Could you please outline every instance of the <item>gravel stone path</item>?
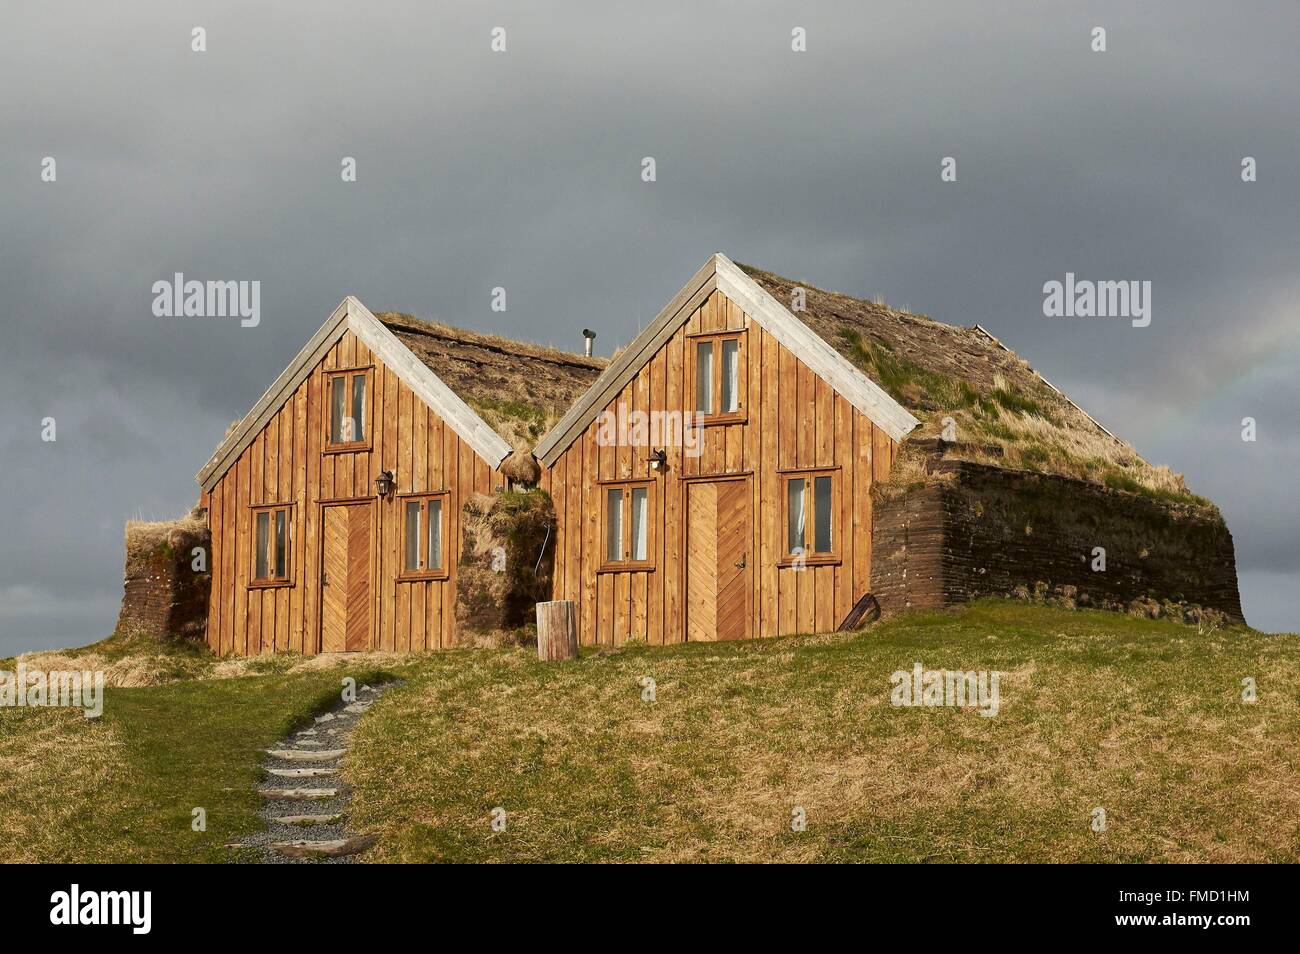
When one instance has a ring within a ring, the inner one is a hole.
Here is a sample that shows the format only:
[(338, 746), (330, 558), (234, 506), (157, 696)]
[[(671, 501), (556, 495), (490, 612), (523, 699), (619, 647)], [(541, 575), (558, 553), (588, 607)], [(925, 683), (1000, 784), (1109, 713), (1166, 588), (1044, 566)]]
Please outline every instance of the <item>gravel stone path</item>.
[(356, 703), (339, 702), (333, 709), (315, 718), (312, 725), (291, 734), (268, 751), (265, 763), (267, 778), (256, 787), (265, 799), (261, 814), (267, 824), (266, 830), (245, 838), (242, 844), (258, 849), (261, 863), (349, 863), (374, 843), (374, 837), (354, 834), (347, 826), (347, 812), (352, 790), (341, 778), (340, 761), (347, 749), (352, 730), (371, 705), (394, 683), (376, 687), (365, 685), (358, 689)]

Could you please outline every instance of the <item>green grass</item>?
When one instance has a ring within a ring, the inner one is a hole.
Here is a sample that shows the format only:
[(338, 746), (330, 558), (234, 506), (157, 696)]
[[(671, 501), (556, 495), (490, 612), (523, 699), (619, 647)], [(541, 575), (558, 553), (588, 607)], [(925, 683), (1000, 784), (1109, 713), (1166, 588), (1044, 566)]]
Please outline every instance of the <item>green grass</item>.
[(526, 426), (528, 433), (536, 437), (544, 433), (547, 422), (547, 413), (541, 408), (517, 399), (496, 399), (478, 397), (468, 399), (476, 410), (515, 420)]
[[(450, 655), (431, 660), (361, 723), (353, 739), (354, 820), (381, 840), (370, 860), (419, 861), (1183, 861), (1298, 860), (1300, 719), (1293, 687), (1300, 676), (1293, 638), (1237, 630), (1202, 633), (1190, 626), (992, 601), (961, 612), (913, 614), (855, 637), (819, 636), (673, 648), (638, 647), (545, 667), (518, 653)], [(926, 667), (1002, 671), (1002, 710), (994, 719), (959, 710), (894, 708), (889, 702), (889, 675), (920, 660)], [(1263, 694), (1253, 706), (1240, 702), (1241, 678), (1255, 677)], [(807, 812), (808, 830), (793, 833), (788, 822), (796, 805)], [(1105, 834), (1091, 831), (1092, 810), (1101, 806), (1110, 818)], [(641, 676), (657, 680), (656, 702), (641, 701)], [(507, 810), (507, 830), (491, 831), (491, 811)]]
[[(0, 862), (214, 862), (250, 857), (222, 846), (261, 826), (254, 785), (261, 777), (262, 750), (339, 699), (342, 676), (355, 675), (359, 684), (379, 677), (375, 671), (330, 670), (296, 674), (176, 682), (163, 686), (106, 689), (103, 715), (86, 720), (78, 709), (0, 709)], [(192, 809), (205, 808), (207, 832), (192, 831)]]
[(1013, 389), (996, 388), (992, 394), (993, 400), (1001, 407), (1009, 411), (1029, 416), (1036, 416), (1050, 419), (1050, 417), (1038, 402), (1027, 396)]
[(847, 343), (851, 360), (862, 370), (871, 376), (893, 397), (906, 405), (926, 404), (949, 410), (978, 408), (996, 417), (997, 407), (989, 400), (984, 398), (966, 381), (953, 377), (932, 372), (911, 361), (896, 355), (884, 343), (867, 340), (853, 330), (841, 330), (841, 338)]
[(1145, 496), (1156, 500), (1177, 503), (1193, 503), (1205, 508), (1217, 511), (1217, 507), (1208, 499), (1187, 491), (1180, 492), (1160, 487), (1150, 487), (1135, 479), (1129, 474), (1113, 466), (1106, 466), (1103, 471), (1103, 482), (1108, 488)]
[[(343, 772), (356, 787), (350, 822), (380, 838), (367, 861), (883, 861), (1216, 862), (1300, 860), (1300, 658), (1295, 637), (1236, 628), (1215, 631), (1106, 613), (988, 600), (960, 610), (910, 614), (856, 634), (589, 651), (573, 663), (542, 665), (528, 649), (435, 652), (393, 670), (407, 681), (387, 691), (354, 732)], [(261, 751), (336, 698), (343, 669), (180, 681), (153, 687), (107, 690), (104, 716), (94, 721), (65, 710), (0, 710), (0, 861), (217, 861), (248, 857), (221, 846), (256, 828)], [(1002, 673), (1000, 714), (946, 708), (896, 708), (890, 704), (890, 674), (920, 661), (927, 669), (995, 670)], [(208, 832), (190, 831), (191, 809), (207, 808)], [(507, 829), (494, 833), (489, 822), (495, 807), (506, 809)], [(1246, 676), (1259, 686), (1256, 704), (1240, 700)], [(807, 812), (807, 831), (789, 830), (794, 807)], [(642, 701), (641, 678), (655, 679), (656, 701)], [(1108, 831), (1091, 830), (1092, 811), (1106, 810)]]

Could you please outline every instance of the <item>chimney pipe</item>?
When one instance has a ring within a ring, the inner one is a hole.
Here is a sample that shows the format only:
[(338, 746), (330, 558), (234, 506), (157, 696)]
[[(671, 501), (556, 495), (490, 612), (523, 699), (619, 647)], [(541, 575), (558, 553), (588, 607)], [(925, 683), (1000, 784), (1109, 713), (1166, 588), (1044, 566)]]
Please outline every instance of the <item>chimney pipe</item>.
[(586, 357), (591, 357), (593, 353), (593, 343), (597, 333), (592, 330), (588, 329), (583, 329), (582, 333), (584, 338), (584, 352)]

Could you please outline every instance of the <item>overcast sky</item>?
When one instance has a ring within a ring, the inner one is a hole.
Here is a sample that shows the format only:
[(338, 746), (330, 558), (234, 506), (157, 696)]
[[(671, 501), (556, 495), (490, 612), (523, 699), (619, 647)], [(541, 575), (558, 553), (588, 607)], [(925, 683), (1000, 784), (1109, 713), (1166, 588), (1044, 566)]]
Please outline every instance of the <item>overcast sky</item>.
[[(195, 471), (343, 297), (577, 350), (583, 326), (597, 329), (599, 354), (629, 340), (713, 251), (830, 289), (886, 300), (955, 324), (983, 324), (1153, 462), (1169, 464), (1221, 507), (1235, 539), (1245, 614), (1259, 628), (1300, 630), (1300, 375), (1300, 214), (1300, 6), (1293, 2), (719, 3), (220, 3), (15, 3), (4, 6), (0, 69), (0, 286), (4, 293), (0, 431), (6, 504), (0, 518), (0, 653), (90, 642), (113, 629), (121, 593), (123, 521), (176, 516), (196, 501)], [(1065, 276), (1153, 282), (1152, 324), (1044, 318), (1042, 284)], [(153, 317), (151, 285), (179, 271), (192, 278), (261, 281), (261, 324)], [(1242, 157), (1258, 159), (1258, 182), (1241, 182)], [(957, 158), (957, 182), (940, 182), (942, 157)], [(341, 182), (342, 157), (357, 158), (358, 182)], [(508, 289), (508, 311), (490, 310), (492, 287)], [(1092, 27), (1106, 27), (1107, 52), (1090, 51)], [(1258, 420), (1258, 441), (1240, 440), (1244, 416)], [(807, 29), (807, 52), (791, 52), (792, 28)], [(657, 159), (657, 182), (640, 181), (644, 156)], [(505, 27), (507, 52), (490, 51), (490, 31)], [(193, 27), (207, 29), (207, 52), (191, 52)], [(41, 182), (43, 157), (56, 158), (57, 182)], [(57, 419), (57, 441), (41, 442), (41, 420)]]

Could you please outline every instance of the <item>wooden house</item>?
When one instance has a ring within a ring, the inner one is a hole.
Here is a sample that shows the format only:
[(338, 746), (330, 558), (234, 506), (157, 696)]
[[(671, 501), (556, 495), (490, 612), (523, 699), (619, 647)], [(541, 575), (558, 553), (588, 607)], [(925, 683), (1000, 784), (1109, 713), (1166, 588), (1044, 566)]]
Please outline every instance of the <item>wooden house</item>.
[[(471, 495), (535, 484), (549, 494), (554, 511), (552, 598), (573, 601), (582, 644), (667, 643), (771, 636), (836, 629), (868, 593), (889, 611), (1055, 588), (1063, 599), (1122, 608), (1134, 599), (1167, 599), (1240, 617), (1232, 543), (1221, 516), (1166, 468), (1153, 467), (981, 327), (957, 327), (736, 264), (714, 254), (636, 338), (607, 361), (386, 313), (374, 315), (348, 297), (222, 444), (198, 475), (213, 541), (206, 640), (218, 654), (433, 649), (454, 646), (463, 507)], [(1109, 548), (1116, 572), (1090, 573), (1086, 557), (1095, 545)]]
[(713, 256), (616, 358), (534, 450), (557, 513), (554, 597), (576, 602), (581, 643), (616, 645), (633, 638), (656, 644), (767, 636), (834, 629), (869, 590), (872, 564), (872, 486), (887, 477), (900, 441), (919, 423), (913, 415), (798, 317), (799, 298), (779, 300), (724, 255)]
[(488, 493), (507, 487), (522, 456), (524, 476), (532, 463), (528, 450), (543, 430), (581, 394), (604, 366), (600, 360), (420, 321), (398, 314), (373, 315), (356, 298), (346, 298), (241, 422), (236, 424), (197, 476), (211, 531), (211, 586), (206, 639), (217, 654), (435, 649), (452, 645), (462, 505), (472, 492)]

